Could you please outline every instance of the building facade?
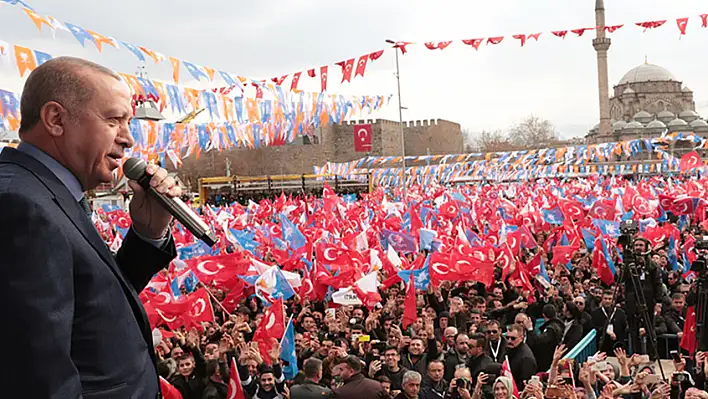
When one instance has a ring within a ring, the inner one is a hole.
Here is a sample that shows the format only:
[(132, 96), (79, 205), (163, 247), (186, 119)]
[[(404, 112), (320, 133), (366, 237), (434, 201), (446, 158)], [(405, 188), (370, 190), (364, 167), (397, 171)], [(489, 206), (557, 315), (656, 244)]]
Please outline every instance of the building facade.
[(679, 132), (694, 133), (708, 137), (708, 123), (696, 113), (693, 92), (665, 68), (645, 62), (627, 72), (614, 87), (614, 92), (610, 100), (611, 130), (610, 134), (602, 134), (599, 124), (592, 128), (586, 137), (588, 144), (643, 138), (656, 138), (667, 132)]
[[(301, 136), (293, 143), (281, 146), (274, 146), (255, 149), (238, 149), (230, 151), (202, 153), (199, 157), (192, 156), (184, 160), (182, 167), (176, 170), (187, 186), (196, 187), (196, 179), (202, 177), (232, 175), (247, 176), (302, 174), (312, 174), (314, 166), (321, 166), (328, 162), (347, 162), (367, 156), (367, 153), (354, 151), (354, 123), (372, 123), (372, 148), (369, 156), (401, 156), (400, 122), (387, 120), (360, 120), (337, 125), (331, 125), (315, 130), (314, 136)], [(403, 123), (406, 155), (414, 156), (463, 153), (463, 136), (460, 124), (444, 120), (418, 120)]]

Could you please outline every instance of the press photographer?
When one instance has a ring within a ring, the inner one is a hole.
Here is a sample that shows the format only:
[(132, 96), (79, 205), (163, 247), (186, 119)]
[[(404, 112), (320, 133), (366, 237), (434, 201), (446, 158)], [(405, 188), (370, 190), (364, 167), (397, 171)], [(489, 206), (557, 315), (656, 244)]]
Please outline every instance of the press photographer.
[(706, 327), (706, 307), (708, 303), (708, 237), (704, 236), (697, 238), (694, 247), (697, 257), (695, 261), (691, 264), (691, 271), (697, 275), (697, 278), (692, 285), (691, 289), (686, 298), (686, 302), (689, 307), (694, 306), (696, 314), (697, 339), (699, 352), (708, 350), (708, 330)]
[(658, 357), (656, 345), (656, 335), (654, 329), (654, 318), (653, 311), (655, 304), (664, 300), (665, 293), (658, 265), (651, 258), (651, 250), (650, 243), (647, 239), (635, 236), (639, 230), (635, 221), (625, 221), (620, 225), (621, 236), (617, 243), (623, 247), (622, 260), (619, 269), (619, 282), (624, 288), (625, 307), (626, 311), (630, 338), (630, 346), (633, 353), (648, 354), (653, 361)]

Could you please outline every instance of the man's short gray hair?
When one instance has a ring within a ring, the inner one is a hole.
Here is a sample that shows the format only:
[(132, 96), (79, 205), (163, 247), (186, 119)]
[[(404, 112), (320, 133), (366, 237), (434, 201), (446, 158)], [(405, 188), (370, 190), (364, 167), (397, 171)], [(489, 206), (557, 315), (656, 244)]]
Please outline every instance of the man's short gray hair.
[(402, 380), (402, 385), (404, 385), (411, 381), (419, 383), (422, 381), (422, 375), (415, 371), (408, 371), (403, 375)]
[(70, 114), (75, 115), (80, 112), (83, 105), (92, 99), (95, 89), (87, 80), (84, 72), (88, 70), (109, 76), (121, 81), (120, 76), (110, 69), (90, 61), (73, 57), (59, 57), (50, 60), (36, 68), (29, 76), (25, 83), (21, 99), (21, 124), (19, 130), (20, 135), (35, 127), (41, 120), (41, 109), (47, 103), (53, 101), (62, 105)]

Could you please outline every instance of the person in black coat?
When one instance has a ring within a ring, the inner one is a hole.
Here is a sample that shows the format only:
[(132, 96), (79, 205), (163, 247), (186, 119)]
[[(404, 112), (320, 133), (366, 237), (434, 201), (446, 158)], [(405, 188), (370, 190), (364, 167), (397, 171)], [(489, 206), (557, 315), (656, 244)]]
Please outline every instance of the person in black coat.
[(540, 328), (538, 333), (532, 326), (527, 325), (527, 338), (526, 342), (533, 352), (536, 359), (538, 368), (542, 370), (548, 370), (552, 364), (554, 350), (562, 341), (565, 327), (563, 322), (557, 317), (555, 305), (548, 304), (543, 307), (542, 312), (544, 323)]
[(565, 326), (565, 331), (562, 343), (568, 348), (574, 348), (583, 338), (584, 328), (582, 322), (582, 313), (572, 301), (567, 301), (564, 306)]
[(444, 363), (439, 360), (433, 360), (428, 365), (427, 375), (423, 379), (420, 395), (420, 399), (443, 399), (448, 389), (449, 382), (444, 379)]
[(228, 391), (229, 375), (229, 371), (224, 362), (220, 362), (216, 360), (208, 360), (206, 363), (206, 374), (208, 377), (201, 399), (225, 399)]
[(305, 379), (303, 383), (293, 386), (290, 390), (290, 399), (320, 399), (330, 394), (331, 390), (318, 384), (322, 377), (322, 361), (315, 358), (309, 358), (304, 361), (303, 366), (303, 371)]
[(603, 292), (600, 306), (592, 312), (592, 319), (593, 325), (597, 332), (598, 342), (600, 346), (599, 351), (610, 354), (612, 354), (616, 345), (624, 342), (627, 336), (627, 321), (624, 309), (618, 306), (612, 307), (613, 304), (614, 294), (612, 290), (607, 290)]
[(485, 370), (489, 364), (493, 363), (492, 359), (486, 354), (485, 349), (487, 346), (487, 341), (485, 335), (478, 333), (471, 336), (469, 340), (468, 358), (467, 359), (466, 364), (470, 371), (471, 375), (472, 381), (476, 381), (477, 375)]
[(517, 324), (512, 324), (508, 329), (506, 337), (507, 339), (507, 348), (506, 352), (510, 367), (516, 384), (520, 392), (525, 388), (525, 382), (537, 373), (538, 369), (535, 357), (527, 344), (523, 342), (525, 337), (525, 328)]

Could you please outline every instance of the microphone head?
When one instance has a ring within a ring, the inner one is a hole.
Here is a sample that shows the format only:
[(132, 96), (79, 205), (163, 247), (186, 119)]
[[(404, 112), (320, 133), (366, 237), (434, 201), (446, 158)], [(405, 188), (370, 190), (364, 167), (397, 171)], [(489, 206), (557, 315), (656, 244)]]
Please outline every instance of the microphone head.
[(132, 180), (138, 180), (144, 175), (146, 170), (147, 164), (144, 160), (137, 158), (129, 158), (124, 162), (123, 167), (123, 171), (126, 177)]

